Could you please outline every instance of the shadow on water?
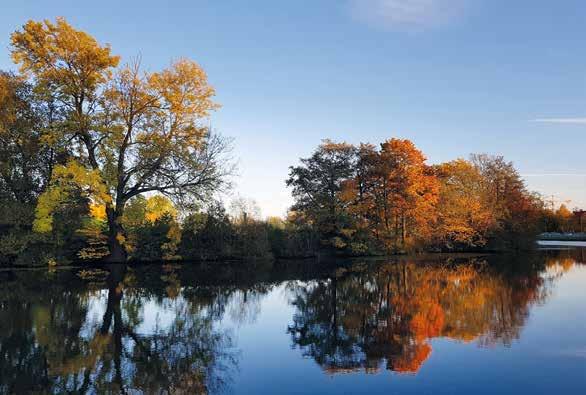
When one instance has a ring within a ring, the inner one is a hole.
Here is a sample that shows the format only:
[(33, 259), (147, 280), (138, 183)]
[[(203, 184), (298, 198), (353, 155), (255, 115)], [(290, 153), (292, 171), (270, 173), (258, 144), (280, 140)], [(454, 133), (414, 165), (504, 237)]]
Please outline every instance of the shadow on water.
[(584, 250), (552, 251), (527, 256), (471, 256), (384, 260), (356, 260), (318, 264), (311, 262), (281, 262), (253, 269), (215, 266), (159, 265), (134, 267), (122, 265), (104, 267), (100, 269), (3, 271), (0, 276), (0, 393), (89, 393), (141, 391), (147, 393), (219, 393), (228, 390), (233, 376), (239, 369), (240, 352), (233, 333), (220, 324), (227, 314), (236, 321), (253, 322), (260, 309), (260, 301), (278, 287), (284, 289), (294, 312), (289, 322), (282, 322), (291, 344), (331, 374), (361, 370), (370, 372), (387, 369), (400, 373), (416, 373), (432, 352), (431, 340), (440, 337), (466, 342), (476, 341), (485, 346), (498, 344), (508, 346), (519, 336), (533, 304), (545, 303), (553, 283), (576, 263), (585, 262)]

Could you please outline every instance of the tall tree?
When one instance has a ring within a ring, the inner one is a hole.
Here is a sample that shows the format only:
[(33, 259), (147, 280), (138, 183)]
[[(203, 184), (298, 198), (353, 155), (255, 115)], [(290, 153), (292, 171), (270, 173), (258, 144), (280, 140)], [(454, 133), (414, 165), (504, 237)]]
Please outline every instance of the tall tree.
[[(32, 257), (24, 258), (27, 253), (34, 254), (41, 251), (31, 246), (42, 239), (32, 234), (31, 230), (34, 219), (34, 210), (38, 197), (47, 187), (55, 164), (66, 161), (68, 153), (61, 145), (48, 139), (48, 132), (60, 115), (49, 99), (36, 92), (33, 85), (20, 75), (0, 71), (0, 261), (16, 263), (17, 258), (21, 257), (26, 261)], [(59, 228), (53, 233), (55, 245), (66, 238)], [(69, 215), (68, 220), (73, 218)]]
[(483, 189), (483, 178), (478, 169), (471, 163), (462, 159), (459, 159), (436, 166), (436, 172), (441, 184), (437, 208), (438, 214), (438, 221), (434, 238), (441, 248), (452, 249), (478, 248), (486, 245), (491, 232), (496, 225), (496, 214), (490, 207)]
[(367, 220), (374, 235), (385, 245), (386, 249), (396, 251), (404, 248), (410, 243), (429, 237), (435, 216), (435, 207), (438, 195), (438, 183), (431, 167), (427, 165), (425, 157), (410, 140), (391, 139), (382, 144), (378, 152), (371, 146), (363, 146), (360, 150), (360, 156), (358, 176), (354, 184), (356, 197), (356, 210)]
[(46, 187), (50, 179), (53, 167), (57, 160), (64, 160), (64, 151), (57, 155), (56, 146), (47, 141), (47, 133), (50, 129), (54, 119), (58, 117), (52, 105), (35, 92), (34, 87), (21, 76), (8, 73), (0, 72), (0, 198), (13, 200), (23, 204), (34, 204), (38, 196)]
[(30, 21), (12, 35), (12, 56), (22, 72), (31, 77), (39, 90), (52, 97), (65, 114), (63, 122), (54, 131), (54, 139), (69, 142), (74, 158), (54, 172), (51, 186), (38, 203), (36, 230), (46, 231), (52, 227), (52, 211), (69, 195), (68, 191), (75, 187), (80, 189), (94, 201), (105, 205), (108, 224), (108, 241), (111, 262), (126, 260), (125, 235), (122, 220), (126, 203), (135, 196), (149, 192), (157, 191), (181, 201), (204, 198), (223, 186), (230, 170), (223, 165), (228, 143), (205, 127), (205, 120), (217, 106), (212, 100), (214, 89), (208, 84), (205, 72), (193, 61), (180, 59), (161, 72), (142, 73), (138, 61), (117, 70), (119, 57), (112, 54), (109, 45), (101, 45), (87, 33), (75, 29), (60, 17), (55, 23)]
[(501, 156), (492, 156), (484, 154), (476, 154), (471, 156), (471, 161), (483, 177), (483, 190), (486, 197), (487, 206), (496, 214), (497, 225), (491, 235), (491, 241), (492, 247), (500, 249), (524, 249), (533, 245), (537, 233), (542, 230), (537, 227), (543, 211), (543, 202), (540, 197), (528, 191), (524, 182), (512, 162), (508, 162)]
[(341, 198), (344, 182), (353, 177), (355, 171), (356, 155), (355, 147), (346, 143), (337, 143), (325, 139), (310, 158), (301, 159), (301, 166), (290, 167), (289, 179), (285, 182), (292, 190), (295, 201), (293, 210), (303, 212), (307, 218), (320, 232), (326, 240), (337, 236), (344, 225), (347, 203)]

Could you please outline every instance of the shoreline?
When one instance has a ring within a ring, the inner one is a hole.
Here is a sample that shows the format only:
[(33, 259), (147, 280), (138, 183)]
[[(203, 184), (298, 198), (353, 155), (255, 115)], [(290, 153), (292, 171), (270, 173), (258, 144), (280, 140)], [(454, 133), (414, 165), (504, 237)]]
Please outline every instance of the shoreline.
[(441, 258), (452, 258), (456, 259), (502, 255), (514, 255), (551, 249), (547, 247), (564, 247), (568, 249), (575, 248), (586, 248), (586, 241), (546, 240), (536, 240), (537, 247), (535, 250), (502, 252), (488, 251), (450, 252), (426, 252), (410, 254), (402, 254), (379, 256), (354, 256), (344, 257), (330, 256), (295, 258), (280, 258), (241, 260), (232, 259), (222, 260), (179, 260), (157, 261), (136, 261), (130, 260), (124, 263), (110, 263), (102, 261), (72, 262), (62, 265), (49, 266), (43, 265), (0, 266), (0, 272), (7, 271), (20, 271), (44, 269), (57, 270), (71, 270), (89, 268), (102, 268), (114, 265), (126, 265), (138, 267), (147, 266), (183, 265), (202, 266), (235, 267), (235, 266), (251, 268), (264, 264), (295, 263), (330, 264), (336, 261), (351, 261), (362, 260), (372, 262), (387, 260), (400, 262), (406, 260), (413, 260), (418, 261)]

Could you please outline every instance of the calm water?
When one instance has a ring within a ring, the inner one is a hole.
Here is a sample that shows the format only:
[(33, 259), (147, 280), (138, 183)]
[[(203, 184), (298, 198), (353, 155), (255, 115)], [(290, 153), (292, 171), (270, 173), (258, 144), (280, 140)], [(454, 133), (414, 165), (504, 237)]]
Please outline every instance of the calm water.
[(393, 261), (356, 261), (317, 264), (312, 262), (269, 265), (250, 270), (213, 266), (116, 267), (114, 271), (46, 270), (0, 271), (0, 393), (122, 393), (345, 394), (510, 394), (585, 394), (586, 382), (586, 249), (542, 250), (538, 255), (521, 257), (498, 256), (402, 259)]

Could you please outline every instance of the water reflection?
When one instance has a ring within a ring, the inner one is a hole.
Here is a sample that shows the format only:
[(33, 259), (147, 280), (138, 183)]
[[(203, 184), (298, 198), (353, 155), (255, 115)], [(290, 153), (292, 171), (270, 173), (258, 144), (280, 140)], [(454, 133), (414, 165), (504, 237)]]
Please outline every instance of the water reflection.
[[(160, 280), (149, 287), (137, 287), (138, 282), (144, 284), (148, 279), (139, 280), (134, 272), (123, 266), (113, 266), (110, 273), (101, 281), (98, 274), (84, 272), (84, 281), (68, 276), (59, 276), (59, 282), (44, 277), (39, 285), (26, 284), (27, 276), (18, 276), (18, 281), (10, 282), (19, 288), (2, 294), (11, 296), (3, 300), (0, 306), (0, 374), (3, 379), (0, 392), (23, 393), (48, 390), (54, 393), (100, 393), (109, 392), (120, 393), (138, 390), (148, 393), (207, 393), (222, 390), (237, 362), (237, 357), (230, 334), (214, 325), (222, 317), (225, 301), (231, 294), (220, 289), (186, 289), (184, 293), (175, 272), (167, 270), (162, 273)], [(164, 321), (145, 322), (146, 305), (152, 310), (171, 312)]]
[(433, 352), (431, 340), (440, 337), (487, 346), (508, 346), (518, 338), (533, 305), (545, 303), (554, 283), (577, 262), (584, 262), (584, 250), (548, 251), (532, 257), (514, 258), (497, 257), (479, 258), (399, 260), (392, 262), (349, 262), (342, 267), (314, 263), (278, 265), (262, 268), (234, 270), (175, 266), (139, 267), (111, 266), (100, 270), (34, 271), (0, 272), (0, 393), (28, 393), (32, 392), (73, 393), (131, 392), (158, 393), (215, 393), (229, 391), (234, 376), (238, 374), (241, 357), (234, 331), (223, 324), (226, 319), (236, 324), (235, 329), (253, 324), (260, 313), (263, 298), (279, 298), (274, 289), (283, 289), (295, 313), (282, 326), (292, 344), (306, 357), (314, 360), (328, 373), (389, 370), (399, 373), (416, 373)]
[(467, 342), (477, 341), (481, 346), (508, 345), (518, 337), (533, 304), (545, 302), (553, 281), (571, 268), (584, 254), (580, 251), (580, 256), (565, 254), (546, 254), (542, 257), (518, 257), (507, 260), (502, 257), (480, 259), (476, 258), (423, 263), (405, 260), (381, 265), (355, 265), (349, 270), (338, 270), (332, 278), (301, 284), (291, 284), (292, 303), (297, 308), (292, 323), (288, 328), (292, 343), (299, 348), (305, 357), (311, 357), (328, 373), (349, 372), (362, 369), (368, 373), (374, 373), (383, 368), (399, 373), (416, 373), (432, 353), (431, 339), (441, 337)]

